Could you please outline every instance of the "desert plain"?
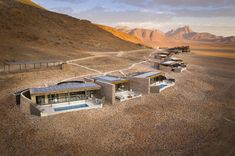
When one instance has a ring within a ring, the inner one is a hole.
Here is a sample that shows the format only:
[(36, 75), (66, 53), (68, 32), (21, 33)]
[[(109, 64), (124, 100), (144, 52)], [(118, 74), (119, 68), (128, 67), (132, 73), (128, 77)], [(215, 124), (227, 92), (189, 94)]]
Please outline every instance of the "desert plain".
[[(152, 94), (144, 96), (142, 98), (112, 105), (106, 103), (102, 109), (98, 109), (79, 111), (46, 117), (42, 117), (24, 114), (19, 109), (11, 95), (16, 91), (32, 87), (39, 87), (45, 84), (51, 85), (63, 80), (84, 75), (94, 74), (94, 71), (90, 71), (79, 66), (73, 66), (68, 70), (51, 70), (9, 74), (0, 74), (0, 151), (1, 155), (117, 155), (161, 155), (165, 156), (170, 155), (220, 155), (230, 156), (235, 155), (235, 55), (235, 46), (223, 45), (211, 45), (192, 45), (192, 52), (188, 54), (180, 54), (176, 56), (182, 58), (188, 65), (188, 69), (182, 73), (176, 73), (170, 72), (166, 73), (168, 77), (175, 78), (176, 82), (175, 86), (166, 90), (159, 94)], [(148, 57), (153, 50), (147, 49), (133, 52), (101, 53), (103, 52), (91, 53), (82, 60), (78, 60), (73, 62), (82, 65), (104, 72), (126, 68), (135, 62), (138, 62)], [(150, 70), (151, 66), (148, 63), (135, 66), (132, 70)]]

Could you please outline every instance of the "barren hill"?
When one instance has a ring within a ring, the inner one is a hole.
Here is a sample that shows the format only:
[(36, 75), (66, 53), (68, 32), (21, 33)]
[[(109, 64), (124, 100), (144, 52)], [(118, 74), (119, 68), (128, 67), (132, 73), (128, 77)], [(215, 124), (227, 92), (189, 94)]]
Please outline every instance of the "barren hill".
[(142, 48), (139, 45), (124, 41), (86, 20), (81, 20), (65, 15), (47, 11), (43, 9), (41, 9), (12, 0), (0, 0), (0, 49), (1, 61), (5, 59), (24, 60), (59, 58), (60, 59), (76, 58), (82, 55), (87, 55), (80, 51), (108, 51), (131, 50)]
[(115, 36), (123, 40), (131, 42), (137, 44), (144, 44), (140, 39), (134, 36), (128, 34), (128, 33), (120, 31), (112, 27), (102, 25), (98, 25), (98, 26), (106, 31), (110, 32), (111, 33)]
[(27, 5), (33, 6), (41, 9), (46, 9), (41, 6), (35, 3), (31, 0), (15, 0), (17, 1)]

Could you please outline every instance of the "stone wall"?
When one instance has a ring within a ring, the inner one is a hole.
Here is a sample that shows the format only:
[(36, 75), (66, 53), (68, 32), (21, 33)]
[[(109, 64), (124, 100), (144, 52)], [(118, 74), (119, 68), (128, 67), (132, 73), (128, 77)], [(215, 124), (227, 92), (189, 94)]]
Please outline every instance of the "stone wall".
[(101, 90), (101, 96), (104, 96), (106, 100), (107, 101), (111, 103), (112, 104), (116, 103), (115, 102), (115, 86), (116, 85), (105, 82), (99, 81), (94, 82), (96, 83), (102, 87)]
[(141, 92), (139, 93), (145, 94), (149, 94), (150, 92), (150, 79), (148, 78), (141, 78), (131, 77), (129, 78), (130, 84), (130, 89), (132, 89), (134, 91)]

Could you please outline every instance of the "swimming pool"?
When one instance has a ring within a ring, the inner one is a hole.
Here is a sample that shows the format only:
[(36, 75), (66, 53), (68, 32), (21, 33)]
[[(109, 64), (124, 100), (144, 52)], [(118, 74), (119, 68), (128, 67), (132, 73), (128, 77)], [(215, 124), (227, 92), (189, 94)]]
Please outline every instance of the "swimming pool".
[(167, 86), (167, 85), (164, 84), (160, 84), (160, 89), (161, 89)]
[(88, 107), (88, 105), (86, 104), (81, 104), (77, 105), (67, 106), (54, 108), (54, 111), (57, 111), (55, 112), (59, 111), (63, 111), (75, 109)]

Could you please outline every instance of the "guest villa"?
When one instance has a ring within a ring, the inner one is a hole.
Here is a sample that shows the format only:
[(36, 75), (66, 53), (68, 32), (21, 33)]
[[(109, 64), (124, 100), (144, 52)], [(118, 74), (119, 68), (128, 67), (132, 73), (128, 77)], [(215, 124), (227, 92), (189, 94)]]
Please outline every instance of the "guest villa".
[(141, 94), (132, 89), (131, 84), (130, 86), (130, 81), (127, 79), (126, 78), (109, 75), (104, 75), (106, 76), (100, 75), (102, 76), (96, 76), (91, 78), (93, 81), (101, 86), (102, 86), (102, 90), (101, 94), (106, 97), (107, 101), (111, 103), (115, 103), (116, 100), (121, 101), (126, 101), (132, 99), (138, 98), (142, 96)]
[(31, 88), (27, 91), (23, 92), (20, 104), (21, 107), (24, 111), (28, 111), (32, 114), (43, 116), (53, 115), (55, 114), (73, 111), (80, 110), (96, 108), (102, 108), (102, 103), (103, 105), (104, 99), (100, 95), (101, 86), (97, 84), (89, 82), (90, 83), (72, 82), (65, 82), (67, 83), (63, 83), (52, 86), (41, 88)]

